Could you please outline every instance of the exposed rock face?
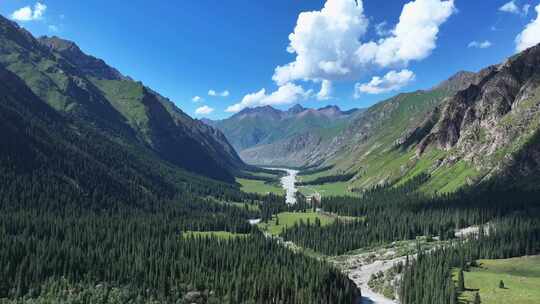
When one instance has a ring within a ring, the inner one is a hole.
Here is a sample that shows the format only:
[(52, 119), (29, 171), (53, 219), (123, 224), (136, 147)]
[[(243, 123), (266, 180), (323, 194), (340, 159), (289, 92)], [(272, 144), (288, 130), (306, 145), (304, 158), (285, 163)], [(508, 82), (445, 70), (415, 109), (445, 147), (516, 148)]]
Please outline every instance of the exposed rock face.
[(308, 132), (300, 134), (266, 145), (262, 145), (243, 150), (240, 154), (243, 160), (247, 160), (251, 163), (268, 166), (293, 166), (297, 167), (321, 164), (326, 159), (334, 155), (341, 145), (336, 144), (337, 137), (329, 139), (325, 139), (314, 132)]
[[(477, 81), (447, 100), (442, 108), (440, 116), (434, 126), (417, 147), (418, 156), (422, 154), (426, 149), (432, 146), (448, 151), (452, 149), (454, 157), (470, 160), (481, 169), (501, 169), (501, 162), (528, 140), (538, 128), (539, 109), (540, 97), (539, 93), (540, 81), (540, 46), (535, 46), (509, 59), (505, 63), (482, 70), (476, 76)], [(492, 155), (496, 158), (488, 161)], [(507, 152), (502, 155), (495, 155), (503, 152)]]
[(456, 92), (467, 88), (470, 84), (478, 81), (477, 73), (466, 71), (460, 71), (448, 79), (442, 82), (434, 88), (438, 89), (442, 89), (451, 91)]

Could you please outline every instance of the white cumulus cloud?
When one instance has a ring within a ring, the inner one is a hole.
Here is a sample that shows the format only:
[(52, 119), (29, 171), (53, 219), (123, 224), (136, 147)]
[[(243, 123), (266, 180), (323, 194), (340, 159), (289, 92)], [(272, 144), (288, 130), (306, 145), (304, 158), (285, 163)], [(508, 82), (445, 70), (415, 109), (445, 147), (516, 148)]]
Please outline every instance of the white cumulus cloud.
[(473, 41), (468, 44), (468, 48), (479, 48), (483, 49), (488, 48), (492, 46), (492, 44), (490, 41), (486, 40), (484, 41)]
[(213, 112), (214, 110), (214, 109), (206, 105), (200, 107), (195, 110), (195, 114), (200, 115), (207, 115)]
[(200, 102), (204, 100), (202, 97), (198, 96), (194, 96), (192, 99), (193, 102)]
[(323, 80), (321, 83), (321, 88), (316, 97), (317, 97), (318, 100), (327, 100), (331, 98), (332, 90), (332, 82), (328, 80)]
[(455, 12), (455, 8), (453, 0), (444, 1), (436, 0), (415, 0), (404, 5), (399, 21), (389, 37), (380, 40), (376, 42), (369, 42), (364, 44), (357, 50), (356, 55), (361, 63), (369, 63), (373, 62), (383, 67), (398, 64), (407, 64), (411, 61), (424, 59), (429, 56), (435, 48), (440, 26)]
[(520, 13), (520, 9), (519, 8), (516, 4), (515, 1), (511, 1), (507, 3), (506, 3), (498, 9), (500, 10), (498, 11), (509, 13), (519, 14)]
[(208, 91), (208, 95), (210, 96), (219, 97), (226, 97), (230, 95), (230, 92), (227, 90), (222, 91), (224, 92), (218, 92), (212, 89)]
[(384, 21), (375, 25), (375, 31), (377, 35), (383, 37), (392, 34), (392, 31), (389, 29), (386, 21)]
[(537, 14), (536, 19), (532, 20), (525, 28), (516, 38), (516, 49), (518, 52), (522, 51), (539, 43), (540, 43), (540, 4), (535, 7)]
[(521, 8), (517, 5), (515, 0), (506, 3), (500, 7), (499, 6), (499, 11), (518, 15), (527, 16), (529, 12), (531, 5), (529, 4), (524, 4), (522, 8)]
[(265, 89), (261, 89), (260, 91), (245, 95), (241, 101), (233, 105), (229, 106), (226, 110), (226, 112), (236, 113), (247, 107), (252, 107), (268, 105), (274, 105), (291, 104), (304, 99), (311, 95), (311, 91), (305, 91), (301, 86), (291, 83), (286, 83), (278, 88), (277, 90), (269, 94), (267, 94)]
[(364, 16), (363, 1), (347, 0), (328, 0), (320, 11), (302, 12), (298, 17), (294, 32), (289, 35), (290, 43), (286, 51), (297, 55), (295, 61), (283, 66), (278, 66), (272, 78), (276, 83), (281, 84), (300, 79), (334, 79), (352, 74), (351, 68), (355, 68), (353, 54), (360, 45), (359, 38), (366, 33), (370, 21)]
[(59, 27), (55, 25), (48, 25), (48, 30), (53, 33), (55, 33), (59, 32)]
[(290, 53), (296, 54), (296, 60), (290, 63), (276, 68), (272, 79), (279, 85), (296, 80), (312, 80), (319, 81), (323, 79), (330, 80), (349, 79), (357, 77), (367, 70), (370, 66), (387, 67), (398, 64), (406, 65), (411, 61), (424, 59), (435, 49), (439, 28), (455, 11), (454, 0), (415, 0), (404, 5), (399, 21), (395, 27), (390, 30), (387, 36), (377, 41), (362, 42), (360, 39), (365, 35), (369, 23), (368, 18), (364, 15), (363, 2), (359, 0), (328, 0), (320, 11), (304, 12), (299, 15), (294, 31), (289, 37), (290, 43), (287, 49)]
[(47, 8), (47, 6), (46, 5), (41, 3), (42, 2), (36, 2), (33, 8), (30, 6), (26, 6), (19, 9), (15, 11), (11, 14), (11, 18), (17, 21), (21, 21), (22, 22), (38, 20), (42, 19), (43, 15), (44, 15)]
[(523, 15), (526, 16), (528, 15), (531, 5), (529, 4), (525, 4), (522, 9)]
[(398, 90), (407, 85), (415, 79), (415, 75), (411, 70), (404, 69), (399, 72), (392, 70), (382, 77), (376, 76), (372, 78), (370, 82), (362, 84), (358, 83), (355, 86), (355, 93), (354, 97), (359, 98), (362, 93), (373, 94), (378, 94), (385, 93), (393, 91)]

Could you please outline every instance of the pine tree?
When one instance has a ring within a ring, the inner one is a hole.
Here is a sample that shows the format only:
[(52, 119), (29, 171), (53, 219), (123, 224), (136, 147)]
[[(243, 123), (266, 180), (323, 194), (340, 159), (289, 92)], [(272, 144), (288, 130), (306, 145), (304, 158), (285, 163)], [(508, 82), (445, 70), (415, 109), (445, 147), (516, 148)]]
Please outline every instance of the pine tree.
[(499, 284), (499, 288), (502, 289), (506, 288), (505, 287), (503, 280), (500, 280)]
[(457, 289), (460, 293), (461, 292), (465, 291), (465, 286), (463, 270), (461, 269), (460, 268), (458, 275)]
[(475, 295), (474, 302), (472, 303), (476, 304), (480, 304), (481, 303), (481, 299), (479, 294), (478, 291)]

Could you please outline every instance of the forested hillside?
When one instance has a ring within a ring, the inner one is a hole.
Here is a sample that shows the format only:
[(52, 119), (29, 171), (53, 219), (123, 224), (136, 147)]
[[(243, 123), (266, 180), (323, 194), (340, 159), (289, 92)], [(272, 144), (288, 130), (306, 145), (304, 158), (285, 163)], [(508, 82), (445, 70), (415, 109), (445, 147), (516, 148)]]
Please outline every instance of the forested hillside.
[(190, 171), (224, 181), (233, 182), (232, 175), (244, 165), (234, 150), (220, 132), (196, 120), (192, 119), (180, 110), (170, 101), (138, 82), (132, 80), (100, 60), (85, 54), (73, 43), (56, 37), (36, 39), (29, 33), (14, 23), (0, 16), (0, 64), (15, 74), (40, 98), (64, 116), (92, 125), (102, 134), (116, 141), (150, 150), (158, 157)]
[[(514, 274), (508, 266), (486, 269), (479, 262), (515, 258), (538, 261), (540, 252), (540, 45), (530, 47), (500, 63), (475, 72), (460, 71), (433, 87), (396, 95), (364, 109), (342, 110), (335, 105), (307, 109), (298, 103), (286, 111), (272, 107), (318, 99), (353, 107), (343, 96), (353, 96), (344, 83), (354, 84), (354, 97), (402, 90), (413, 81), (426, 80), (416, 65), (433, 53), (445, 34), (439, 27), (458, 10), (452, 0), (417, 0), (404, 4), (399, 22), (393, 30), (384, 23), (374, 24), (367, 12), (376, 5), (350, 0), (328, 0), (320, 11), (301, 12), (287, 49), (295, 61), (275, 66), (273, 89), (264, 88), (255, 93), (239, 93), (254, 84), (233, 75), (246, 66), (260, 73), (236, 42), (212, 48), (205, 30), (174, 23), (186, 31), (164, 41), (179, 61), (161, 59), (162, 45), (148, 52), (185, 76), (176, 96), (189, 96), (187, 102), (171, 100), (83, 50), (75, 43), (55, 36), (37, 38), (12, 20), (42, 22), (41, 26), (55, 26), (42, 13), (48, 8), (41, 2), (21, 8), (7, 18), (0, 17), (0, 304), (159, 304), (363, 304), (367, 303), (438, 304), (492, 303), (504, 291), (504, 301), (529, 286), (521, 277), (482, 286), (481, 278)], [(226, 70), (208, 57), (217, 51), (228, 57), (241, 56), (241, 65), (232, 57)], [(193, 119), (178, 106), (200, 117), (223, 117), (217, 111), (240, 111), (223, 120)], [(531, 6), (512, 2), (515, 12), (526, 17)], [(229, 10), (223, 24), (235, 29), (234, 37), (247, 38), (237, 32)], [(209, 13), (202, 4), (189, 2), (190, 12)], [(468, 51), (484, 51), (488, 42), (474, 42)], [(415, 54), (432, 45), (414, 58), (398, 58), (409, 47)], [(394, 47), (396, 61), (381, 62), (387, 54)], [(526, 274), (540, 283), (540, 267)], [(429, 35), (432, 41), (415, 44), (417, 36)], [(169, 24), (159, 20), (158, 38)], [(261, 34), (261, 28), (255, 26), (243, 34)], [(374, 29), (379, 41), (364, 41)], [(161, 68), (152, 66), (161, 77), (169, 77)], [(212, 80), (197, 78), (213, 70)], [(275, 2), (268, 2), (261, 6), (265, 12)], [(139, 30), (143, 36), (148, 27), (145, 22)], [(540, 16), (525, 31), (539, 24)], [(249, 17), (239, 21), (254, 23)], [(48, 27), (48, 32), (63, 33)]]
[[(72, 62), (38, 43), (25, 30), (2, 18), (0, 50), (0, 126), (3, 143), (0, 147), (0, 282), (0, 301), (4, 303), (260, 303), (334, 303), (351, 302), (360, 293), (348, 278), (326, 263), (296, 253), (261, 235), (247, 220), (261, 217), (261, 211), (273, 205), (268, 201), (284, 199), (240, 192), (237, 185), (229, 182), (234, 171), (244, 167), (220, 132), (190, 118), (172, 104), (149, 89), (122, 76), (99, 60), (88, 58)], [(222, 231), (245, 236), (229, 240), (190, 236), (190, 232)]]

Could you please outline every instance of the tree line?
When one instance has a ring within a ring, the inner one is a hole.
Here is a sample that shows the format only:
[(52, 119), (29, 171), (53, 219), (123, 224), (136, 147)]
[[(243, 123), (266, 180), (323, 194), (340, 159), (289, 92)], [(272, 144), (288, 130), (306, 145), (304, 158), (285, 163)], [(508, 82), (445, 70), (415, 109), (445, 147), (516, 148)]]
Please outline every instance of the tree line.
[(429, 236), (437, 236), (444, 240), (453, 238), (456, 229), (484, 223), (520, 212), (526, 213), (539, 207), (538, 192), (515, 189), (495, 189), (490, 187), (465, 190), (453, 194), (430, 196), (419, 193), (413, 190), (423, 183), (423, 176), (407, 184), (397, 187), (380, 187), (364, 192), (361, 197), (326, 197), (322, 199), (321, 206), (325, 211), (347, 216), (354, 216), (356, 220), (338, 221), (324, 227), (310, 222), (301, 222), (286, 229), (282, 235), (284, 239), (328, 255), (335, 255), (359, 248), (401, 240), (410, 240), (422, 235)]
[(466, 269), (475, 265), (477, 259), (501, 259), (540, 253), (540, 222), (539, 217), (540, 213), (536, 211), (528, 214), (513, 215), (490, 223), (489, 228), (483, 229), (476, 235), (467, 240), (458, 242), (432, 252), (419, 252), (416, 259), (410, 259), (406, 264), (403, 272), (399, 290), (401, 303), (406, 304), (428, 303), (457, 304), (459, 292), (464, 291), (463, 278), (455, 283), (451, 275), (455, 268)]

